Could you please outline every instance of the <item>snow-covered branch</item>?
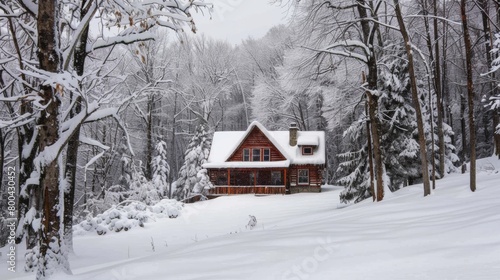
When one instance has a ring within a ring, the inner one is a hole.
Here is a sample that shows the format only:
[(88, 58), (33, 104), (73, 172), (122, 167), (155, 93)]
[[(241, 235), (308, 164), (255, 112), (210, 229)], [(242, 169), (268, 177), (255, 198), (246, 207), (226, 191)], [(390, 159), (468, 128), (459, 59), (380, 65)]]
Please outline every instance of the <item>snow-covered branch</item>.
[(357, 53), (345, 50), (333, 50), (328, 48), (324, 48), (320, 49), (303, 46), (301, 46), (302, 48), (319, 53), (337, 55), (349, 58), (353, 58), (362, 62), (367, 63), (368, 59), (366, 55), (364, 55)]

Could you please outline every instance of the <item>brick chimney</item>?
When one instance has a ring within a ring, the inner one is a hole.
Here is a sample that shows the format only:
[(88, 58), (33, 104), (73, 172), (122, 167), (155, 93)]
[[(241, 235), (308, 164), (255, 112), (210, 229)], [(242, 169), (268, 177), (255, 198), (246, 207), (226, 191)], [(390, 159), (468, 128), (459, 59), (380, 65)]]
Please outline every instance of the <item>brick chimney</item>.
[(297, 136), (299, 128), (298, 127), (296, 123), (290, 123), (289, 128), (289, 145), (292, 146), (296, 146), (297, 144)]

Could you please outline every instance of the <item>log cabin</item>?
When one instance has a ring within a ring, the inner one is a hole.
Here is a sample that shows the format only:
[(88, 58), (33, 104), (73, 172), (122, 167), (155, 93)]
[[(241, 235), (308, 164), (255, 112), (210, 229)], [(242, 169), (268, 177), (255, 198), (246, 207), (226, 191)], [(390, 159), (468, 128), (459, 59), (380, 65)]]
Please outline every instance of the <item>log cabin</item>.
[(325, 143), (325, 133), (321, 131), (299, 131), (298, 126), (292, 123), (287, 131), (268, 131), (260, 122), (254, 121), (249, 126), (246, 131), (229, 131), (215, 132), (208, 160), (203, 166), (207, 171), (213, 186), (210, 190), (210, 195), (257, 194), (289, 194), (301, 192), (321, 192), (322, 176), (326, 164)]

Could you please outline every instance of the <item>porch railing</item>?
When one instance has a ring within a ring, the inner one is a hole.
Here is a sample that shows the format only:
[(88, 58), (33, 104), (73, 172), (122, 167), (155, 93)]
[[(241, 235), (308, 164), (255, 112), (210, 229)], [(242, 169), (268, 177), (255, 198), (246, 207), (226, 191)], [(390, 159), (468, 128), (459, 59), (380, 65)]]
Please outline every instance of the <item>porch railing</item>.
[(245, 194), (286, 194), (286, 189), (285, 185), (256, 185), (234, 186), (220, 185), (216, 185), (210, 190), (210, 194), (215, 195), (222, 195)]

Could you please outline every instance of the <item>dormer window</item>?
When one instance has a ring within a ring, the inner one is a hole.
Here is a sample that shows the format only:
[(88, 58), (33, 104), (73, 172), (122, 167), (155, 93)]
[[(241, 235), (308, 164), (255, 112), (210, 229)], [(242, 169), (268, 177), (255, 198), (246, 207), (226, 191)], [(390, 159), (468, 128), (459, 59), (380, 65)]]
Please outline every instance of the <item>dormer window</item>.
[(313, 155), (313, 147), (309, 146), (303, 146), (302, 149), (302, 155)]

